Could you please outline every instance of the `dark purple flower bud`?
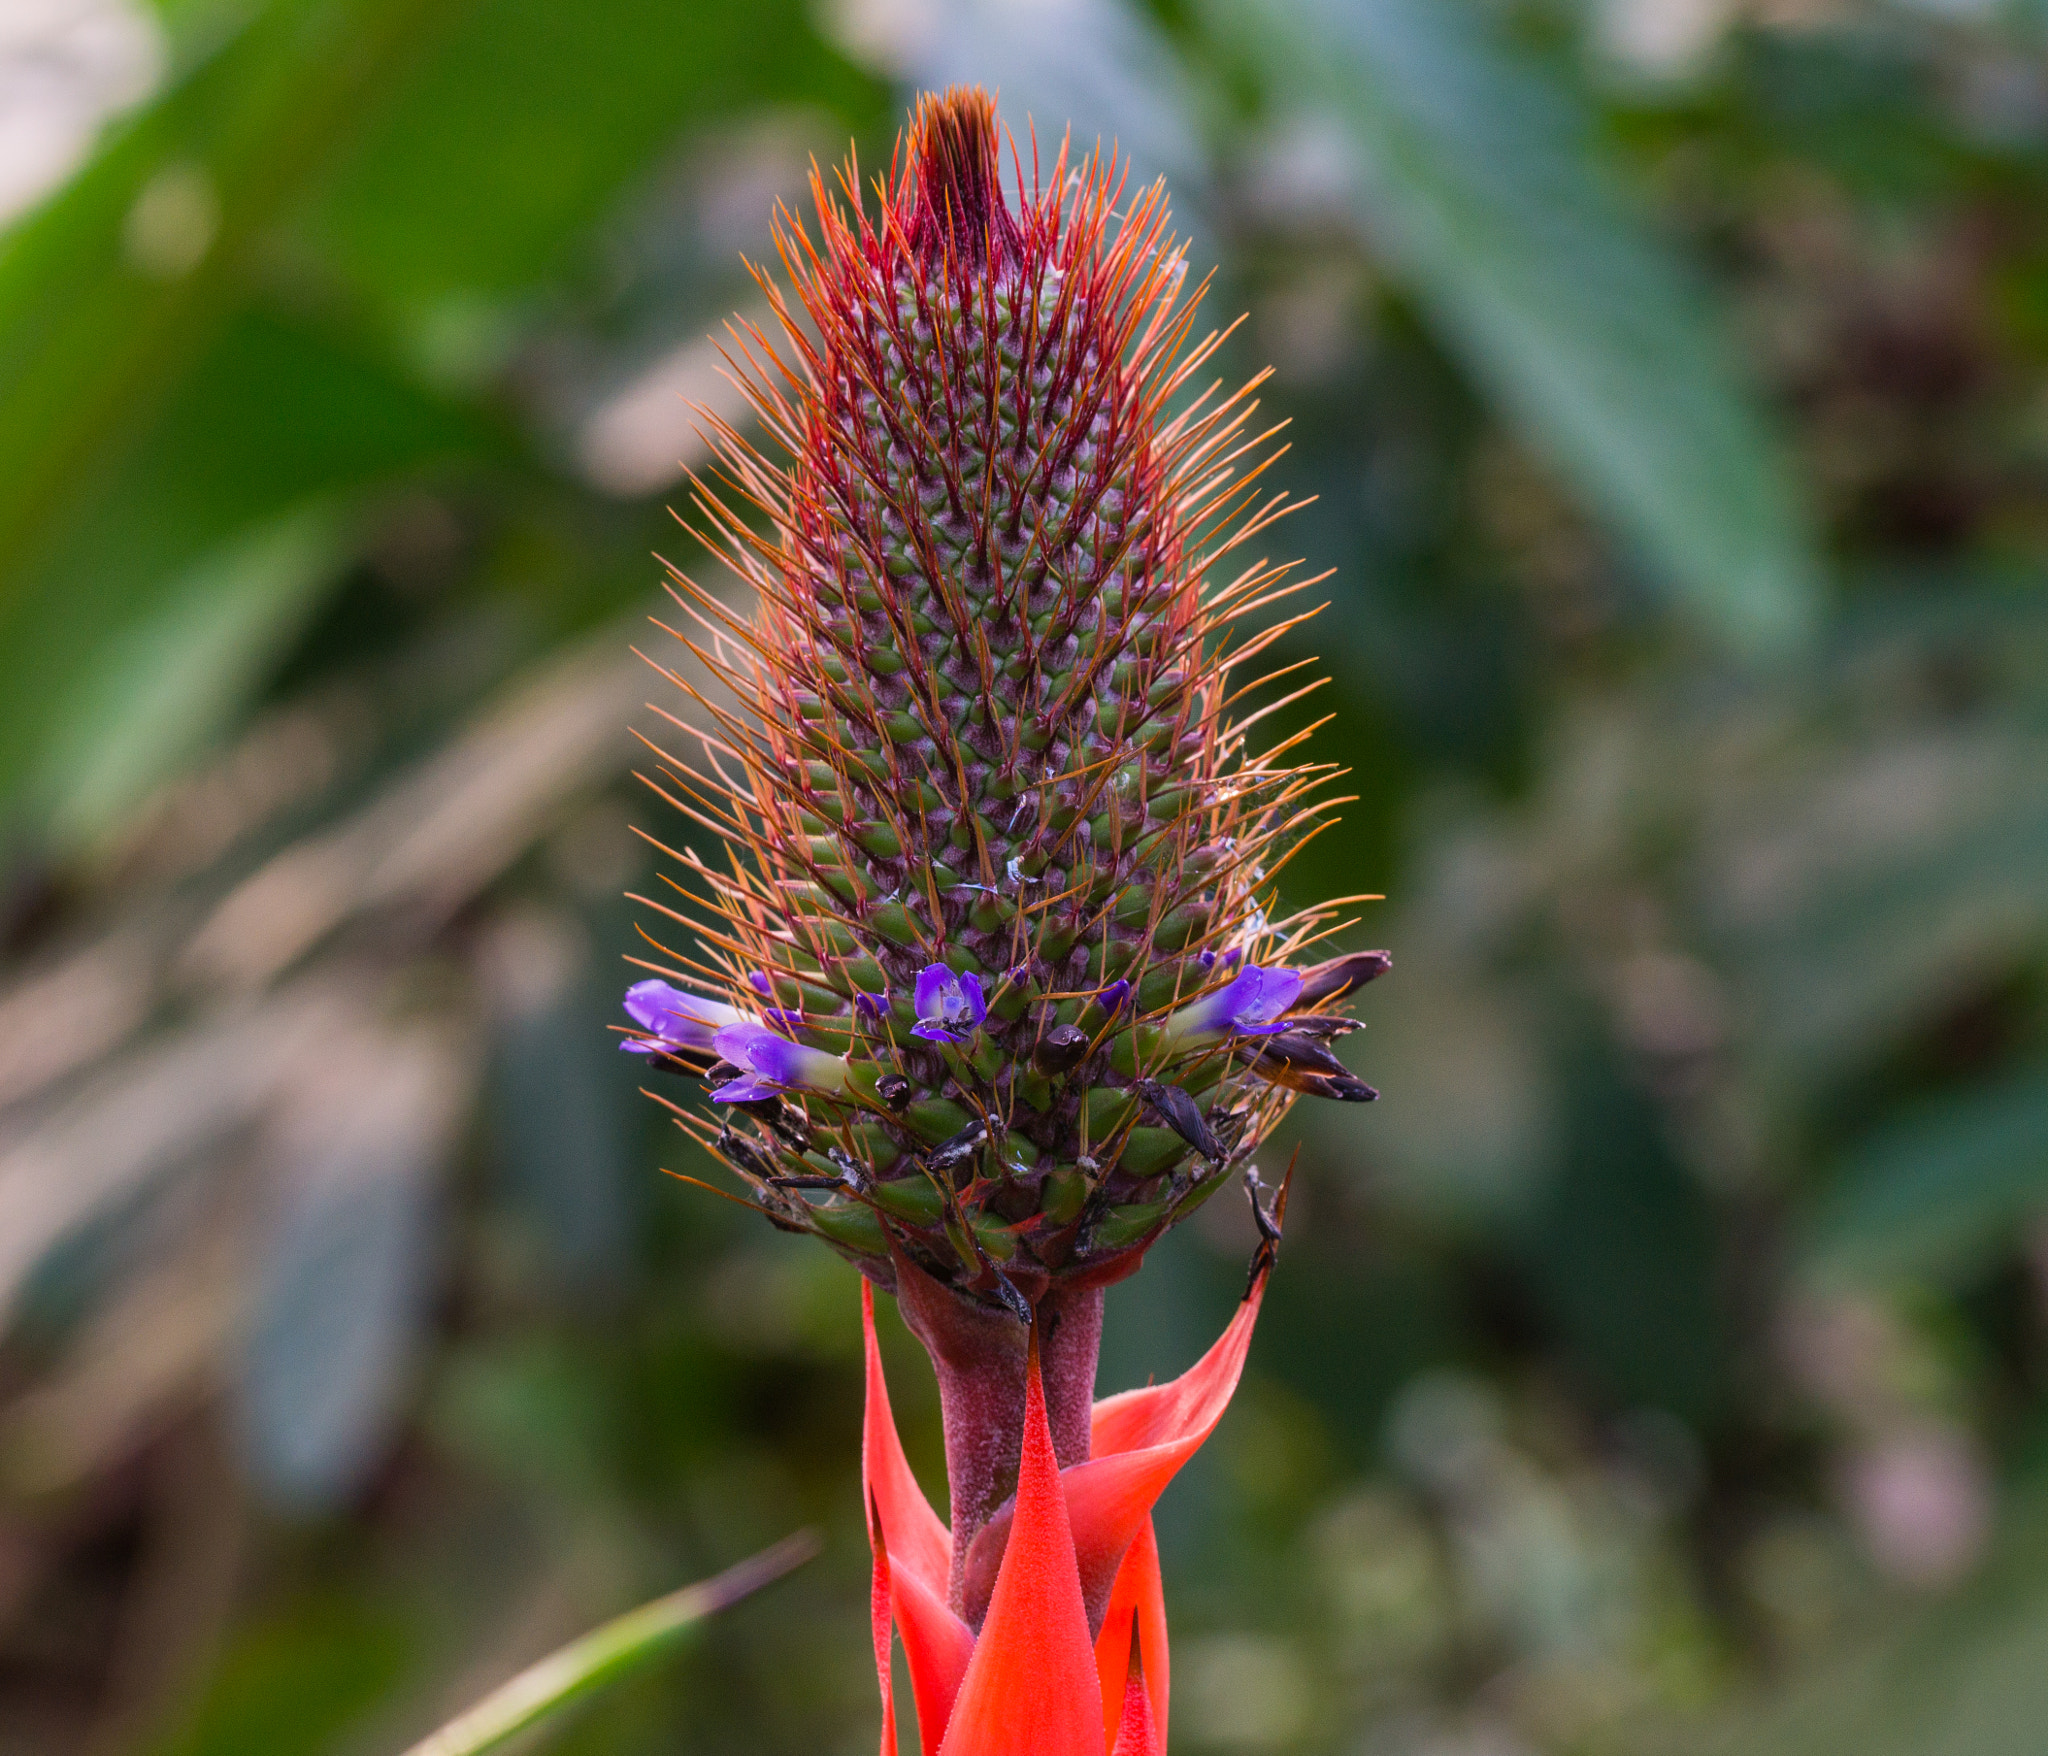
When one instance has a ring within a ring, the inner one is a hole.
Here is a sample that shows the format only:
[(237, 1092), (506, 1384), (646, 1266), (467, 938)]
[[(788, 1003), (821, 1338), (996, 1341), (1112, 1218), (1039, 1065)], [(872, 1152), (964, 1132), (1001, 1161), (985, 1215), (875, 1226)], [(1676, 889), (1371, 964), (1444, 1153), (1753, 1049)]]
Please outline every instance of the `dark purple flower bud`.
[(1298, 1004), (1308, 1006), (1345, 995), (1386, 973), (1391, 967), (1391, 953), (1382, 949), (1355, 953), (1328, 960), (1303, 972), (1303, 986)]
[(1290, 1030), (1262, 1037), (1256, 1044), (1246, 1044), (1237, 1052), (1251, 1063), (1253, 1070), (1268, 1082), (1307, 1095), (1353, 1102), (1373, 1102), (1379, 1095), (1376, 1089), (1355, 1077), (1327, 1048), (1312, 1038)]
[(1108, 1015), (1113, 1017), (1128, 1003), (1131, 993), (1131, 983), (1125, 979), (1117, 979), (1095, 994), (1095, 1003)]
[(973, 973), (957, 974), (943, 963), (926, 964), (917, 977), (915, 989), (916, 1022), (911, 1034), (929, 1041), (956, 1043), (983, 1022), (988, 1013), (979, 979)]
[(730, 1103), (746, 1103), (777, 1096), (784, 1091), (835, 1093), (845, 1087), (848, 1066), (843, 1058), (794, 1043), (755, 1022), (738, 1022), (720, 1029), (713, 1040), (716, 1051), (739, 1071), (739, 1077), (712, 1090), (714, 1100)]
[(624, 1051), (643, 1054), (668, 1053), (676, 1049), (711, 1050), (717, 1031), (743, 1018), (735, 1008), (684, 991), (662, 980), (652, 979), (639, 982), (628, 989), (622, 1002), (627, 1013), (651, 1037), (625, 1040), (621, 1045)]

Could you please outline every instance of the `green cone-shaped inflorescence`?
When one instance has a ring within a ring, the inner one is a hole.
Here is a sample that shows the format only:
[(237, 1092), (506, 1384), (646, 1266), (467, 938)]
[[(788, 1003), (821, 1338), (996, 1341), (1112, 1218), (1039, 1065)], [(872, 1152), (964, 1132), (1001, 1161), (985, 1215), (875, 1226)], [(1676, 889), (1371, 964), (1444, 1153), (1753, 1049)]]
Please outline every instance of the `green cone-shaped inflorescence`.
[(704, 690), (695, 751), (665, 758), (661, 790), (730, 846), (729, 870), (688, 859), (673, 913), (700, 936), (629, 994), (635, 1049), (709, 1082), (711, 1109), (679, 1107), (772, 1220), (826, 1237), (887, 1286), (905, 1264), (976, 1302), (1035, 1307), (1050, 1288), (1098, 1286), (1129, 1270), (1152, 1240), (1216, 1190), (1298, 1091), (1353, 1101), (1374, 1095), (1330, 1055), (1334, 1000), (1387, 966), (1380, 952), (1302, 965), (1332, 912), (1268, 921), (1272, 873), (1313, 817), (1320, 772), (1254, 753), (1233, 713), (1233, 672), (1274, 637), (1276, 621), (1229, 651), (1231, 622), (1293, 588), (1261, 562), (1212, 585), (1211, 566), (1280, 510), (1247, 489), (1249, 397), (1198, 396), (1189, 382), (1216, 342), (1188, 343), (1192, 307), (1157, 187), (1114, 216), (1115, 163), (1058, 164), (1013, 205), (991, 99), (959, 90), (921, 101), (877, 206), (864, 213), (851, 166), (838, 202), (818, 183), (818, 236), (787, 220), (778, 238), (801, 312), (774, 296), (783, 334), (739, 330), (738, 367), (781, 462), (719, 428), (726, 489), (696, 498), (701, 531), (755, 589), (750, 616), (677, 576), (690, 644), (731, 695)]

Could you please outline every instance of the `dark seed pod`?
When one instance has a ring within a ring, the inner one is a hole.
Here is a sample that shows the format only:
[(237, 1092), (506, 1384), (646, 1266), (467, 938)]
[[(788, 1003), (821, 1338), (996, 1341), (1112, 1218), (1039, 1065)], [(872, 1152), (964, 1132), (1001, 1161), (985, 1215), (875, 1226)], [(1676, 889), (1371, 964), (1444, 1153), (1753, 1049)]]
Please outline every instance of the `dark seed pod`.
[(1223, 1156), (1223, 1152), (1201, 1111), (1187, 1092), (1176, 1086), (1166, 1086), (1152, 1080), (1141, 1080), (1135, 1088), (1176, 1134), (1208, 1159), (1217, 1160)]
[(1064, 1073), (1078, 1064), (1086, 1055), (1090, 1041), (1088, 1033), (1072, 1025), (1061, 1025), (1046, 1034), (1035, 1047), (1033, 1053), (1034, 1064), (1042, 1072), (1050, 1074)]

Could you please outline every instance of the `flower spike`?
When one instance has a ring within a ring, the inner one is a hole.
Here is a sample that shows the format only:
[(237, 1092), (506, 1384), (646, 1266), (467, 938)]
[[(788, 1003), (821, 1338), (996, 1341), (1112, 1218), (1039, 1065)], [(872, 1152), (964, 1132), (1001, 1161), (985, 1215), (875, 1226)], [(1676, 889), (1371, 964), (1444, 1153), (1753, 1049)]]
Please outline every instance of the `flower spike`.
[[(761, 446), (708, 419), (719, 468), (694, 487), (685, 522), (752, 590), (744, 608), (677, 572), (678, 634), (717, 682), (696, 699), (699, 724), (650, 778), (661, 795), (729, 845), (729, 861), (684, 860), (683, 885), (702, 946), (675, 959), (727, 985), (717, 1001), (635, 987), (640, 1050), (686, 1071), (715, 1048), (712, 1097), (744, 1108), (728, 1125), (684, 1111), (683, 1124), (747, 1147), (722, 1154), (777, 1223), (824, 1237), (888, 1289), (902, 1260), (977, 1310), (1052, 1314), (1133, 1268), (1151, 1242), (1216, 1191), (1300, 1094), (1354, 1099), (1366, 1089), (1326, 1064), (1331, 1005), (1367, 977), (1364, 963), (1291, 966), (1338, 924), (1331, 909), (1274, 922), (1274, 876), (1319, 817), (1326, 770), (1258, 749), (1237, 714), (1256, 681), (1237, 673), (1275, 633), (1238, 624), (1295, 588), (1286, 570), (1231, 554), (1286, 508), (1256, 483), (1271, 455), (1252, 393), (1195, 390), (1220, 341), (1194, 329), (1197, 301), (1160, 187), (1134, 188), (1114, 155), (1021, 165), (985, 91), (924, 94), (878, 188), (814, 178), (815, 219), (777, 222), (783, 284), (762, 276), (775, 324), (734, 326), (729, 361), (760, 417)], [(1007, 1362), (1021, 1416), (1021, 1352)], [(1183, 1093), (1163, 1118), (1149, 1093)]]

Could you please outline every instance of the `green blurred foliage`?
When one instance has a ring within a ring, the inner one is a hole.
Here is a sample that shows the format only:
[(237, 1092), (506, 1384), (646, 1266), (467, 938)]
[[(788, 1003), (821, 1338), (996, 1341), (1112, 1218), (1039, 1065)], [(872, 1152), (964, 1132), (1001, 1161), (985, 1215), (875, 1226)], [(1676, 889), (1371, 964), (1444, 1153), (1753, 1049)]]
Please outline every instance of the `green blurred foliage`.
[[(676, 696), (629, 649), (668, 660), (654, 550), (682, 563), (691, 397), (737, 416), (708, 335), (760, 302), (770, 212), (854, 142), (873, 169), (917, 85), (976, 77), (1047, 145), (1068, 124), (1169, 175), (1237, 375), (1273, 365), (1265, 408), (1289, 426), (1275, 485), (1316, 498), (1274, 541), (1309, 558), (1331, 607), (1280, 656), (1322, 659), (1331, 685), (1278, 718), (1348, 770), (1346, 821), (1288, 868), (1290, 898), (1384, 890), (1358, 932), (1397, 957), (1346, 1052), (1386, 1095), (1374, 1110), (1300, 1110), (1264, 1168), (1299, 1150), (1288, 1241), (1237, 1408), (1163, 1503), (1180, 1748), (1460, 1756), (1847, 1749), (1994, 1756), (2038, 1743), (2048, 1608), (2048, 597), (2048, 24), (2032, 6), (1864, 0), (974, 0), (942, 6), (715, 0), (55, 0), (0, 33), (0, 90), (70, 94), (77, 161), (0, 230), (0, 1751), (295, 1756), (395, 1751), (565, 1639), (811, 1523), (824, 1556), (550, 1732), (559, 1752), (868, 1750), (876, 1729), (857, 1471), (857, 1282), (844, 1264), (658, 1172), (705, 1174), (607, 1038), (658, 840), (693, 836), (629, 777)], [(1102, 1387), (1178, 1371), (1214, 1336), (1242, 1284), (1249, 1220), (1219, 1200), (1113, 1296)], [(886, 1310), (883, 1341), (914, 1464), (939, 1483), (935, 1395), (919, 1351)]]

